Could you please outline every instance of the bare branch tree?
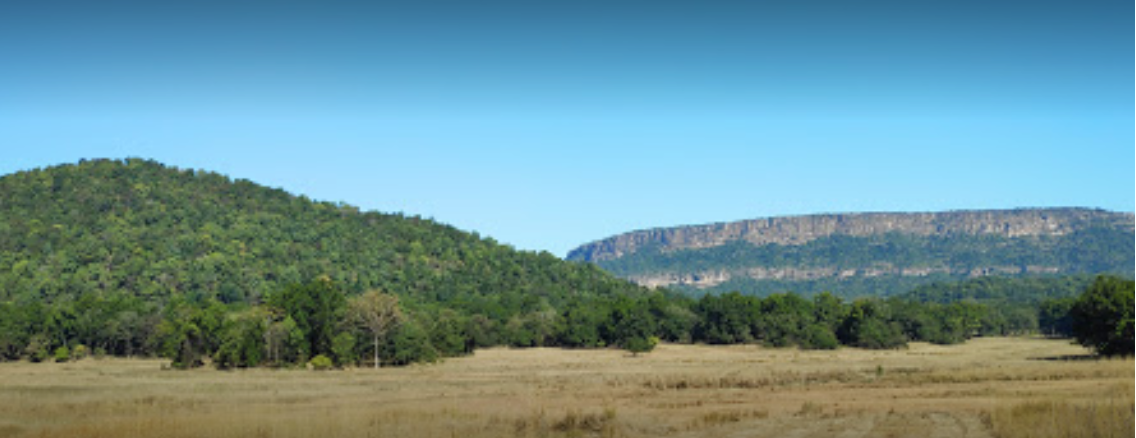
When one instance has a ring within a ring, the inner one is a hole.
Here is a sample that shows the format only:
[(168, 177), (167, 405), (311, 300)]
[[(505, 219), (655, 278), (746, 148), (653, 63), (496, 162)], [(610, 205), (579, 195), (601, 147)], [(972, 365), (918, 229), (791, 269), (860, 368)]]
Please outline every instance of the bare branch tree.
[(397, 296), (372, 290), (351, 300), (348, 307), (348, 319), (354, 324), (366, 330), (371, 334), (374, 348), (374, 366), (377, 370), (380, 366), (380, 359), (379, 355), (380, 341), (385, 339), (391, 330), (395, 328), (403, 322), (404, 318), (399, 305)]

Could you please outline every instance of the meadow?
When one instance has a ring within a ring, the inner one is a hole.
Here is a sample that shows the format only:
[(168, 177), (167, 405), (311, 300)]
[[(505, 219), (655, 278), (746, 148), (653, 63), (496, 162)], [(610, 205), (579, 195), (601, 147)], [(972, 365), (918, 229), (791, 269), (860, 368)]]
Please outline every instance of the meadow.
[(491, 349), (436, 364), (396, 368), (325, 371), (259, 369), (219, 371), (208, 368), (185, 371), (163, 370), (166, 361), (134, 359), (87, 359), (78, 362), (33, 364), (24, 362), (0, 364), (0, 437), (589, 437), (1008, 437), (1134, 436), (1134, 365), (1132, 359), (1097, 360), (1067, 341), (1030, 338), (979, 338), (954, 347), (914, 343), (907, 349), (876, 351), (847, 348), (831, 351), (806, 351), (745, 346), (661, 345), (653, 352), (635, 357), (619, 350)]

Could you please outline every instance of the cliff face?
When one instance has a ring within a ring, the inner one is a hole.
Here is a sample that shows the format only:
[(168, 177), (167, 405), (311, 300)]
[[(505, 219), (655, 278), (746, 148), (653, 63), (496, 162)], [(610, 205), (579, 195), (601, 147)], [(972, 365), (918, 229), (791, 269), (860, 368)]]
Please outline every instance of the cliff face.
[(567, 258), (571, 260), (596, 262), (615, 259), (635, 253), (642, 248), (652, 248), (667, 251), (717, 247), (731, 242), (744, 241), (757, 246), (770, 244), (799, 245), (824, 237), (839, 235), (859, 237), (892, 233), (920, 236), (993, 235), (1011, 238), (1029, 236), (1060, 236), (1093, 224), (1112, 226), (1133, 231), (1134, 217), (1132, 213), (1118, 213), (1099, 210), (1072, 208), (1055, 209), (1034, 209), (955, 211), (939, 213), (858, 213), (776, 217), (725, 223), (634, 231), (584, 245), (570, 252)]
[(1016, 276), (1047, 274), (1114, 272), (1131, 273), (1133, 268), (1133, 232), (1136, 225), (1133, 214), (1078, 208), (955, 211), (938, 213), (851, 213), (768, 218), (716, 224), (636, 231), (584, 245), (569, 253), (569, 260), (592, 262), (643, 285), (704, 289), (753, 289), (765, 292), (762, 286), (801, 289), (838, 287), (851, 281), (869, 281), (874, 288), (894, 289), (916, 283), (991, 275)]

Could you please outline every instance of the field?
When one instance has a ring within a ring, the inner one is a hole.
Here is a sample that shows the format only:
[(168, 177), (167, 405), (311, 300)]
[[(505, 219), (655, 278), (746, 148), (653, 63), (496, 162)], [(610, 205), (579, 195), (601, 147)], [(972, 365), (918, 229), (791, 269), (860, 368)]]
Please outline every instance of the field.
[(163, 361), (109, 359), (60, 364), (0, 363), (0, 437), (523, 437), (562, 436), (649, 437), (902, 437), (1133, 436), (1134, 365), (1132, 360), (1086, 360), (1086, 351), (1065, 341), (1017, 338), (986, 338), (955, 346), (913, 345), (907, 350), (871, 351), (853, 349), (819, 352), (740, 346), (661, 345), (655, 352), (635, 357), (617, 350), (493, 349), (431, 365), (377, 370), (365, 369), (320, 372), (303, 370), (163, 371)]

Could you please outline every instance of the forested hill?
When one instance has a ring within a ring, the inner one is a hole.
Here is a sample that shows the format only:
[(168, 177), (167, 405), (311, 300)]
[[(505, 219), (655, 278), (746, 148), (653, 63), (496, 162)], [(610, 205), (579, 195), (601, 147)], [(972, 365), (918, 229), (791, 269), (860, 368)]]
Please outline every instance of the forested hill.
[(269, 292), (326, 275), (349, 294), (375, 289), (426, 302), (494, 295), (494, 301), (543, 302), (555, 305), (573, 295), (614, 295), (640, 292), (640, 288), (589, 265), (565, 262), (548, 253), (523, 252), (431, 220), (397, 214), (362, 212), (352, 206), (321, 202), (211, 172), (179, 169), (143, 159), (96, 160), (12, 174), (0, 177), (0, 302), (32, 299), (50, 302), (73, 300), (86, 293), (125, 294), (159, 303), (176, 294), (197, 300), (215, 298), (227, 303), (256, 303)]
[[(96, 355), (165, 357), (176, 367), (195, 367), (210, 362), (221, 368), (268, 366), (324, 368), (428, 362), (490, 346), (594, 348), (616, 346), (638, 353), (651, 350), (657, 342), (762, 343), (770, 346), (896, 348), (912, 341), (959, 343), (973, 335), (1033, 332), (1062, 333), (1076, 308), (1068, 301), (1046, 306), (1046, 324), (1039, 323), (1039, 305), (1013, 305), (1008, 301), (939, 303), (896, 299), (845, 300), (828, 293), (809, 300), (794, 294), (778, 294), (762, 299), (733, 293), (692, 298), (640, 286), (615, 277), (592, 264), (563, 261), (547, 253), (524, 252), (427, 219), (360, 211), (350, 206), (320, 202), (210, 172), (177, 169), (154, 162), (134, 159), (89, 161), (0, 177), (0, 360), (64, 361)], [(1099, 289), (1131, 295), (1131, 284), (1102, 278)], [(1130, 299), (1110, 308), (1131, 310)], [(927, 292), (928, 301), (951, 290)], [(1131, 229), (1127, 256), (1131, 267)]]
[(593, 262), (617, 275), (649, 286), (670, 286), (694, 292), (739, 291), (760, 295), (789, 290), (808, 294), (828, 290), (845, 296), (888, 295), (905, 292), (922, 284), (957, 281), (991, 275), (1015, 277), (1109, 273), (1132, 277), (1134, 260), (1134, 214), (1077, 208), (1047, 209), (986, 210), (933, 213), (854, 213), (770, 218), (719, 224), (636, 231), (584, 245), (570, 253), (568, 259)]

